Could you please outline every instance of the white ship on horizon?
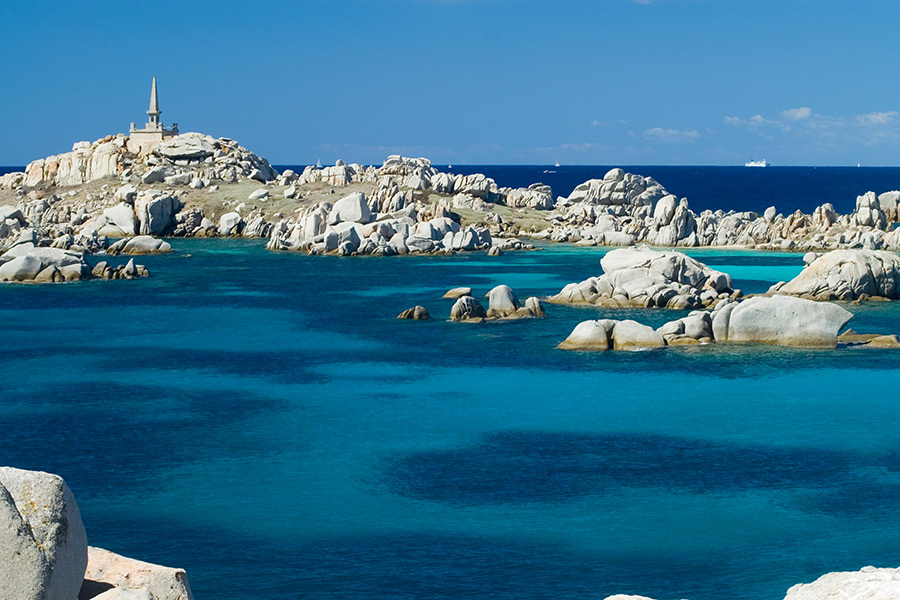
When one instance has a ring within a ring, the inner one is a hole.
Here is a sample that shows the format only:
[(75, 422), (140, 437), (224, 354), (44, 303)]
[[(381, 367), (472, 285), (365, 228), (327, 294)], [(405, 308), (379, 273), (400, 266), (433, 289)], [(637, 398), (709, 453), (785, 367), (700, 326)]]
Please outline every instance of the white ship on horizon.
[(751, 159), (749, 162), (745, 163), (745, 167), (766, 167), (770, 165), (765, 159), (759, 160), (755, 160)]

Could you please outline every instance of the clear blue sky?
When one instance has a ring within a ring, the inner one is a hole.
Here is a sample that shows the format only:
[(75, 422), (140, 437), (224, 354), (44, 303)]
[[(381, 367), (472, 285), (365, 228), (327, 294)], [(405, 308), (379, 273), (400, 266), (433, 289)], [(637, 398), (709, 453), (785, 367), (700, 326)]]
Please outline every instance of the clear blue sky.
[(158, 76), (163, 122), (177, 121), (182, 130), (231, 137), (277, 164), (347, 161), (379, 164), (390, 153), (425, 156), (438, 163), (548, 164), (739, 164), (756, 157), (781, 165), (900, 165), (900, 49), (898, 0), (654, 0), (516, 1), (512, 0), (258, 1), (141, 2), (3, 0), (0, 4), (0, 164), (13, 165), (70, 149), (73, 142), (126, 131), (130, 121), (145, 122), (151, 76)]

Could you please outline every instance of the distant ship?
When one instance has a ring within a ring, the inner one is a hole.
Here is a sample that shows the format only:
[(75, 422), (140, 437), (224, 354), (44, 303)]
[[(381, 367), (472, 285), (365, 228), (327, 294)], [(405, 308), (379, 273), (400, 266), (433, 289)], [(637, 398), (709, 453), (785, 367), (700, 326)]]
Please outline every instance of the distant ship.
[(556, 161), (554, 166), (557, 167), (561, 166), (559, 165), (561, 164), (557, 161)]
[(744, 164), (747, 167), (766, 167), (770, 165), (765, 159), (760, 160), (752, 160)]

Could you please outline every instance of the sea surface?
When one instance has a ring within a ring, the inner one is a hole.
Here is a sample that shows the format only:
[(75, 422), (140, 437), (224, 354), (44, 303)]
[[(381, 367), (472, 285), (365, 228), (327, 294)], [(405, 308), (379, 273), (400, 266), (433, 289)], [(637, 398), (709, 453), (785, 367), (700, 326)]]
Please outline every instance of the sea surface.
[[(714, 345), (631, 353), (566, 352), (555, 348), (582, 319), (631, 317), (656, 326), (685, 313), (668, 310), (607, 310), (549, 305), (547, 319), (467, 325), (447, 322), (451, 301), (440, 298), (448, 288), (466, 285), (481, 296), (497, 284), (509, 284), (521, 296), (553, 294), (566, 284), (599, 274), (603, 249), (559, 245), (491, 258), (480, 252), (438, 257), (344, 258), (268, 252), (262, 240), (173, 239), (174, 254), (141, 258), (153, 274), (146, 280), (0, 286), (4, 357), (0, 364), (0, 463), (61, 474), (77, 496), (91, 544), (141, 559), (186, 569), (197, 600), (308, 599), (587, 599), (628, 592), (665, 600), (779, 600), (790, 586), (830, 571), (900, 565), (900, 403), (896, 402), (900, 351), (847, 348), (829, 351), (756, 346)], [(731, 276), (745, 292), (757, 292), (802, 270), (798, 254), (700, 250), (690, 254)], [(848, 305), (856, 331), (900, 333), (900, 304)], [(394, 316), (419, 303), (432, 313), (430, 322), (400, 321)]]

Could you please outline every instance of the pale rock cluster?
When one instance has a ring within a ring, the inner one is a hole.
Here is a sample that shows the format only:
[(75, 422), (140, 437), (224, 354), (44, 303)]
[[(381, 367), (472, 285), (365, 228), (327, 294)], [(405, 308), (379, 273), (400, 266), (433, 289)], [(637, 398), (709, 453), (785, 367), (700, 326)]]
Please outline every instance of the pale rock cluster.
[(612, 169), (600, 180), (590, 180), (580, 185), (566, 198), (559, 198), (550, 219), (551, 226), (537, 235), (542, 238), (558, 242), (572, 242), (586, 245), (626, 246), (642, 242), (664, 247), (741, 246), (779, 250), (823, 250), (850, 248), (900, 250), (900, 230), (890, 230), (890, 225), (898, 219), (897, 202), (900, 192), (886, 192), (879, 196), (869, 192), (857, 198), (855, 210), (847, 215), (838, 215), (830, 202), (819, 206), (809, 215), (799, 212), (784, 216), (771, 206), (764, 213), (704, 210), (699, 215), (690, 210), (687, 199), (677, 199), (651, 178)]
[(450, 320), (455, 322), (474, 323), (480, 323), (489, 320), (504, 320), (528, 318), (541, 318), (546, 316), (542, 301), (536, 297), (528, 297), (523, 304), (515, 293), (509, 286), (500, 285), (491, 289), (486, 295), (490, 304), (486, 311), (483, 306), (475, 297), (471, 296), (471, 288), (455, 288), (445, 293), (444, 298), (457, 298), (451, 309)]
[[(379, 187), (369, 200), (360, 192), (349, 194), (333, 204), (325, 202), (299, 210), (294, 217), (282, 220), (273, 227), (267, 247), (272, 250), (298, 250), (312, 254), (335, 253), (343, 256), (354, 255), (398, 255), (414, 253), (435, 253), (485, 249), (491, 246), (491, 234), (486, 228), (462, 227), (452, 219), (446, 206), (418, 203), (412, 204), (412, 194), (402, 194), (391, 185), (386, 184)], [(379, 212), (386, 209), (393, 212)]]
[(805, 348), (837, 348), (838, 333), (853, 316), (848, 310), (833, 304), (785, 296), (750, 298), (740, 302), (728, 299), (721, 302), (711, 311), (694, 311), (685, 317), (668, 322), (656, 329), (631, 320), (600, 319), (579, 323), (568, 337), (559, 346), (562, 350), (636, 350), (684, 345), (711, 343), (762, 343)]
[(854, 300), (870, 298), (900, 299), (900, 255), (894, 252), (858, 249), (856, 250), (835, 250), (822, 254), (808, 254), (803, 258), (808, 263), (801, 273), (789, 282), (780, 282), (771, 287), (768, 293), (796, 296), (818, 300)]
[(90, 278), (90, 269), (85, 261), (82, 253), (57, 247), (39, 246), (37, 233), (31, 229), (24, 229), (4, 247), (5, 251), (0, 257), (0, 281), (13, 282), (53, 283), (67, 281), (76, 281)]
[(89, 547), (85, 530), (75, 498), (63, 479), (57, 475), (0, 466), (0, 598), (14, 600), (194, 600), (184, 571), (146, 563), (123, 557), (103, 549)]
[(274, 180), (277, 174), (267, 161), (228, 138), (215, 139), (210, 136), (192, 132), (169, 138), (159, 144), (147, 155), (140, 154), (130, 146), (128, 136), (123, 134), (106, 136), (92, 143), (79, 141), (73, 145), (72, 151), (32, 161), (22, 173), (11, 173), (0, 177), (0, 188), (51, 186), (64, 187), (78, 185), (107, 177), (118, 177), (146, 183), (166, 182), (172, 185), (187, 185), (202, 187), (212, 181), (234, 182), (246, 178), (267, 181)]
[(549, 303), (591, 304), (603, 307), (654, 307), (682, 309), (713, 305), (726, 298), (740, 297), (740, 290), (733, 290), (730, 276), (710, 268), (694, 259), (676, 251), (656, 251), (644, 246), (633, 248), (622, 248), (610, 251), (601, 260), (603, 275), (589, 278), (579, 283), (568, 284), (557, 294), (548, 298)]

